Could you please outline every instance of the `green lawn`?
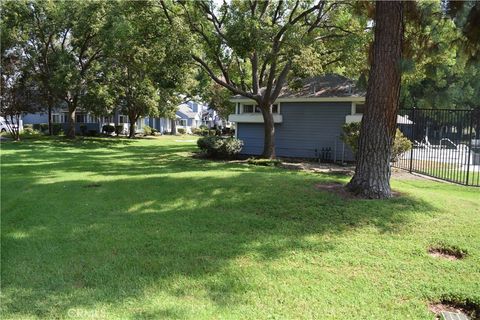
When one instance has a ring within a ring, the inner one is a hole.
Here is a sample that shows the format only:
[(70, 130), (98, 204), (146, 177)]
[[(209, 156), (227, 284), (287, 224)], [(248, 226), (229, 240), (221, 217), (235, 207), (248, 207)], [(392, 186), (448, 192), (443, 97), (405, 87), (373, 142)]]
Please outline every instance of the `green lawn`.
[[(1, 148), (1, 253), (1, 319), (286, 319), (434, 319), (427, 307), (428, 302), (446, 298), (480, 303), (480, 189), (416, 179), (393, 180), (393, 187), (404, 195), (387, 201), (367, 200), (347, 200), (315, 188), (316, 184), (331, 181), (347, 181), (348, 177), (290, 171), (279, 168), (207, 161), (190, 158), (190, 152), (196, 149), (191, 137), (164, 137), (131, 141), (122, 139), (91, 139), (72, 143), (60, 139), (2, 143)], [(437, 244), (457, 247), (469, 253), (464, 260), (451, 261), (430, 257), (426, 248)]]

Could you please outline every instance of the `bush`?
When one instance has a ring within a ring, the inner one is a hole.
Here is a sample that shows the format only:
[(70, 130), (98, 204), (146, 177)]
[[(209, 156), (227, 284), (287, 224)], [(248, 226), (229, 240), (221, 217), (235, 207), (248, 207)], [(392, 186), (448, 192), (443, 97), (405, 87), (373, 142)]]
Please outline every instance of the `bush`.
[(22, 126), (24, 127), (23, 128), (24, 130), (31, 129), (33, 130), (33, 125), (31, 124), (26, 124)]
[(217, 132), (216, 130), (209, 130), (208, 133), (209, 136), (215, 136)]
[(118, 135), (124, 134), (124, 126), (122, 125), (116, 125), (115, 128), (115, 134)]
[(33, 137), (42, 135), (40, 134), (42, 133), (38, 130), (32, 129), (34, 128), (30, 125), (31, 126), (24, 126), (23, 131), (22, 130), (21, 135), (26, 136)]
[[(356, 157), (358, 150), (358, 146), (360, 131), (360, 122), (354, 122), (350, 123), (347, 123), (342, 126), (341, 140), (351, 148)], [(412, 144), (409, 139), (405, 137), (401, 131), (397, 127), (394, 142), (392, 148), (391, 161), (393, 162), (397, 161), (399, 156), (412, 148)]]
[(212, 158), (225, 159), (229, 159), (233, 158), (240, 153), (243, 146), (243, 141), (235, 138), (229, 138), (225, 139), (221, 137), (217, 136), (209, 136), (200, 138), (197, 142), (199, 149), (208, 157)]
[(350, 147), (355, 156), (355, 158), (358, 150), (358, 144), (360, 132), (361, 123), (359, 122), (350, 122), (352, 123), (347, 123), (343, 124), (342, 128), (341, 139), (344, 143)]
[(399, 157), (405, 152), (409, 151), (412, 147), (412, 144), (410, 140), (404, 136), (402, 132), (398, 129), (396, 131), (395, 139), (392, 148), (391, 161), (394, 162), (398, 161)]
[(202, 125), (201, 124), (199, 128), (203, 130), (209, 130), (209, 127), (207, 125), (203, 124)]
[(86, 135), (90, 137), (94, 137), (97, 136), (98, 133), (97, 130), (88, 130), (86, 134)]
[(192, 134), (197, 135), (202, 135), (202, 129), (197, 128), (193, 128), (192, 130)]
[(115, 132), (115, 126), (107, 124), (102, 127), (102, 132), (106, 134), (111, 134)]
[(79, 126), (81, 127), (80, 128), (81, 134), (85, 136), (86, 134), (87, 136), (87, 125), (83, 124)]
[(146, 125), (143, 128), (144, 137), (145, 136), (152, 135), (152, 128), (150, 126)]
[[(54, 123), (53, 125), (52, 123), (52, 134), (55, 135), (59, 135), (62, 131), (62, 125), (58, 123)], [(46, 130), (48, 133), (48, 123), (46, 126)]]
[(250, 164), (260, 166), (277, 166), (282, 163), (281, 162), (280, 160), (272, 159), (260, 159), (250, 158), (246, 161)]
[(177, 131), (178, 133), (183, 135), (184, 134), (186, 133), (186, 130), (182, 128), (178, 128)]

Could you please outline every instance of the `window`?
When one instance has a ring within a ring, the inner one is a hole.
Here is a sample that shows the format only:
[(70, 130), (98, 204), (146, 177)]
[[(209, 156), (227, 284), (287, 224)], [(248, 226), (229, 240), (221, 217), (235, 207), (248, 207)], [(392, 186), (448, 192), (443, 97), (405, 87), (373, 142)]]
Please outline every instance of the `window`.
[(187, 126), (187, 120), (185, 119), (179, 119), (178, 122), (180, 126)]
[(86, 121), (86, 115), (84, 114), (76, 114), (75, 117), (75, 121), (78, 123), (85, 123)]
[[(256, 105), (243, 105), (243, 112), (241, 113), (261, 113), (260, 107)], [(272, 104), (272, 112), (275, 113), (279, 113), (279, 111), (278, 104), (274, 104), (273, 106)]]
[(253, 113), (254, 111), (254, 106), (252, 105), (243, 105), (243, 112), (241, 113)]
[(60, 115), (58, 114), (52, 114), (52, 122), (55, 123), (61, 123), (60, 120), (61, 122)]
[(355, 113), (358, 114), (363, 114), (364, 112), (365, 105), (363, 104), (356, 104), (355, 107)]
[(119, 123), (121, 124), (128, 123), (128, 117), (125, 115), (119, 115)]

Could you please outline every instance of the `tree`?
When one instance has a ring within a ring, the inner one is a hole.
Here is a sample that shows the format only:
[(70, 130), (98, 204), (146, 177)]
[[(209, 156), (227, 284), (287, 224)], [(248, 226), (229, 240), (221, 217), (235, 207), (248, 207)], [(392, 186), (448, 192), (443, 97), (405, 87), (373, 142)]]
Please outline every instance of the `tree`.
[(147, 116), (165, 116), (175, 119), (173, 106), (177, 99), (175, 97), (185, 81), (186, 75), (186, 63), (189, 59), (187, 47), (189, 42), (182, 39), (181, 26), (177, 28), (176, 32), (172, 32), (166, 18), (152, 2), (141, 1), (143, 2), (118, 2), (109, 19), (104, 39), (104, 51), (107, 56), (107, 76), (113, 93), (117, 97), (116, 101), (122, 112), (128, 115), (130, 124), (129, 137), (135, 137), (135, 124), (140, 117)]
[(61, 35), (58, 46), (52, 46), (53, 56), (57, 64), (57, 69), (52, 78), (53, 86), (56, 93), (59, 98), (66, 102), (68, 109), (68, 127), (66, 135), (70, 138), (75, 138), (75, 117), (77, 109), (82, 103), (82, 99), (91, 84), (95, 82), (100, 71), (100, 65), (99, 61), (103, 56), (102, 49), (103, 45), (99, 38), (102, 31), (112, 3), (99, 1), (77, 1), (75, 2), (55, 2), (62, 23), (60, 27)]
[(218, 8), (208, 1), (178, 2), (177, 6), (168, 5), (165, 1), (160, 1), (167, 17), (171, 22), (176, 17), (181, 17), (189, 27), (198, 45), (192, 52), (192, 58), (216, 83), (226, 88), (233, 94), (242, 95), (255, 101), (262, 112), (264, 123), (264, 142), (263, 157), (275, 158), (275, 129), (272, 110), (272, 106), (292, 73), (308, 60), (308, 65), (319, 71), (341, 60), (345, 52), (349, 52), (349, 48), (343, 47), (336, 49), (334, 45), (328, 45), (354, 33), (350, 27), (355, 24), (349, 17), (348, 10), (338, 10), (349, 6), (334, 2), (290, 1), (286, 2), (252, 1), (239, 1), (225, 2)]
[(395, 1), (380, 1), (375, 3), (375, 24), (372, 62), (368, 82), (365, 112), (363, 116), (360, 134), (358, 155), (355, 173), (347, 187), (353, 192), (368, 198), (391, 198), (390, 178), (391, 174), (390, 163), (392, 146), (396, 128), (396, 121), (399, 104), (403, 31), (403, 3)]

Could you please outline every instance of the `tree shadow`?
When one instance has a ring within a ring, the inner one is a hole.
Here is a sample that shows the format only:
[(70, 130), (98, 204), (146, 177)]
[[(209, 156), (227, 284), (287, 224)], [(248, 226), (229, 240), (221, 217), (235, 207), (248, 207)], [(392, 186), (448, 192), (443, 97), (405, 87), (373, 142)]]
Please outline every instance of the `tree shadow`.
[[(258, 286), (230, 268), (232, 264), (240, 266), (247, 255), (260, 263), (280, 259), (298, 251), (319, 255), (336, 249), (339, 236), (363, 227), (372, 227), (383, 233), (397, 233), (411, 224), (409, 214), (413, 211), (433, 212), (437, 209), (424, 201), (407, 195), (387, 201), (373, 200), (345, 201), (333, 194), (316, 190), (313, 186), (320, 181), (334, 178), (288, 171), (274, 168), (252, 167), (240, 164), (212, 163), (185, 157), (191, 146), (129, 146), (116, 151), (109, 149), (115, 159), (127, 163), (99, 163), (106, 152), (94, 148), (84, 152), (70, 154), (47, 148), (41, 155), (42, 160), (25, 167), (21, 163), (27, 160), (20, 150), (2, 160), (7, 169), (2, 172), (5, 189), (2, 193), (2, 265), (3, 313), (11, 315), (37, 316), (46, 318), (63, 317), (73, 308), (93, 308), (100, 304), (122, 307), (126, 301), (148, 299), (151, 292), (173, 299), (186, 300), (200, 288), (212, 303), (221, 306), (236, 303), (238, 296)], [(192, 310), (175, 308), (165, 308), (156, 310), (129, 310), (128, 317), (160, 317), (185, 318)], [(58, 181), (45, 179), (59, 172), (94, 172), (101, 177), (77, 177)], [(93, 182), (100, 184), (95, 188), (86, 188)], [(18, 153), (20, 163), (11, 163)]]

